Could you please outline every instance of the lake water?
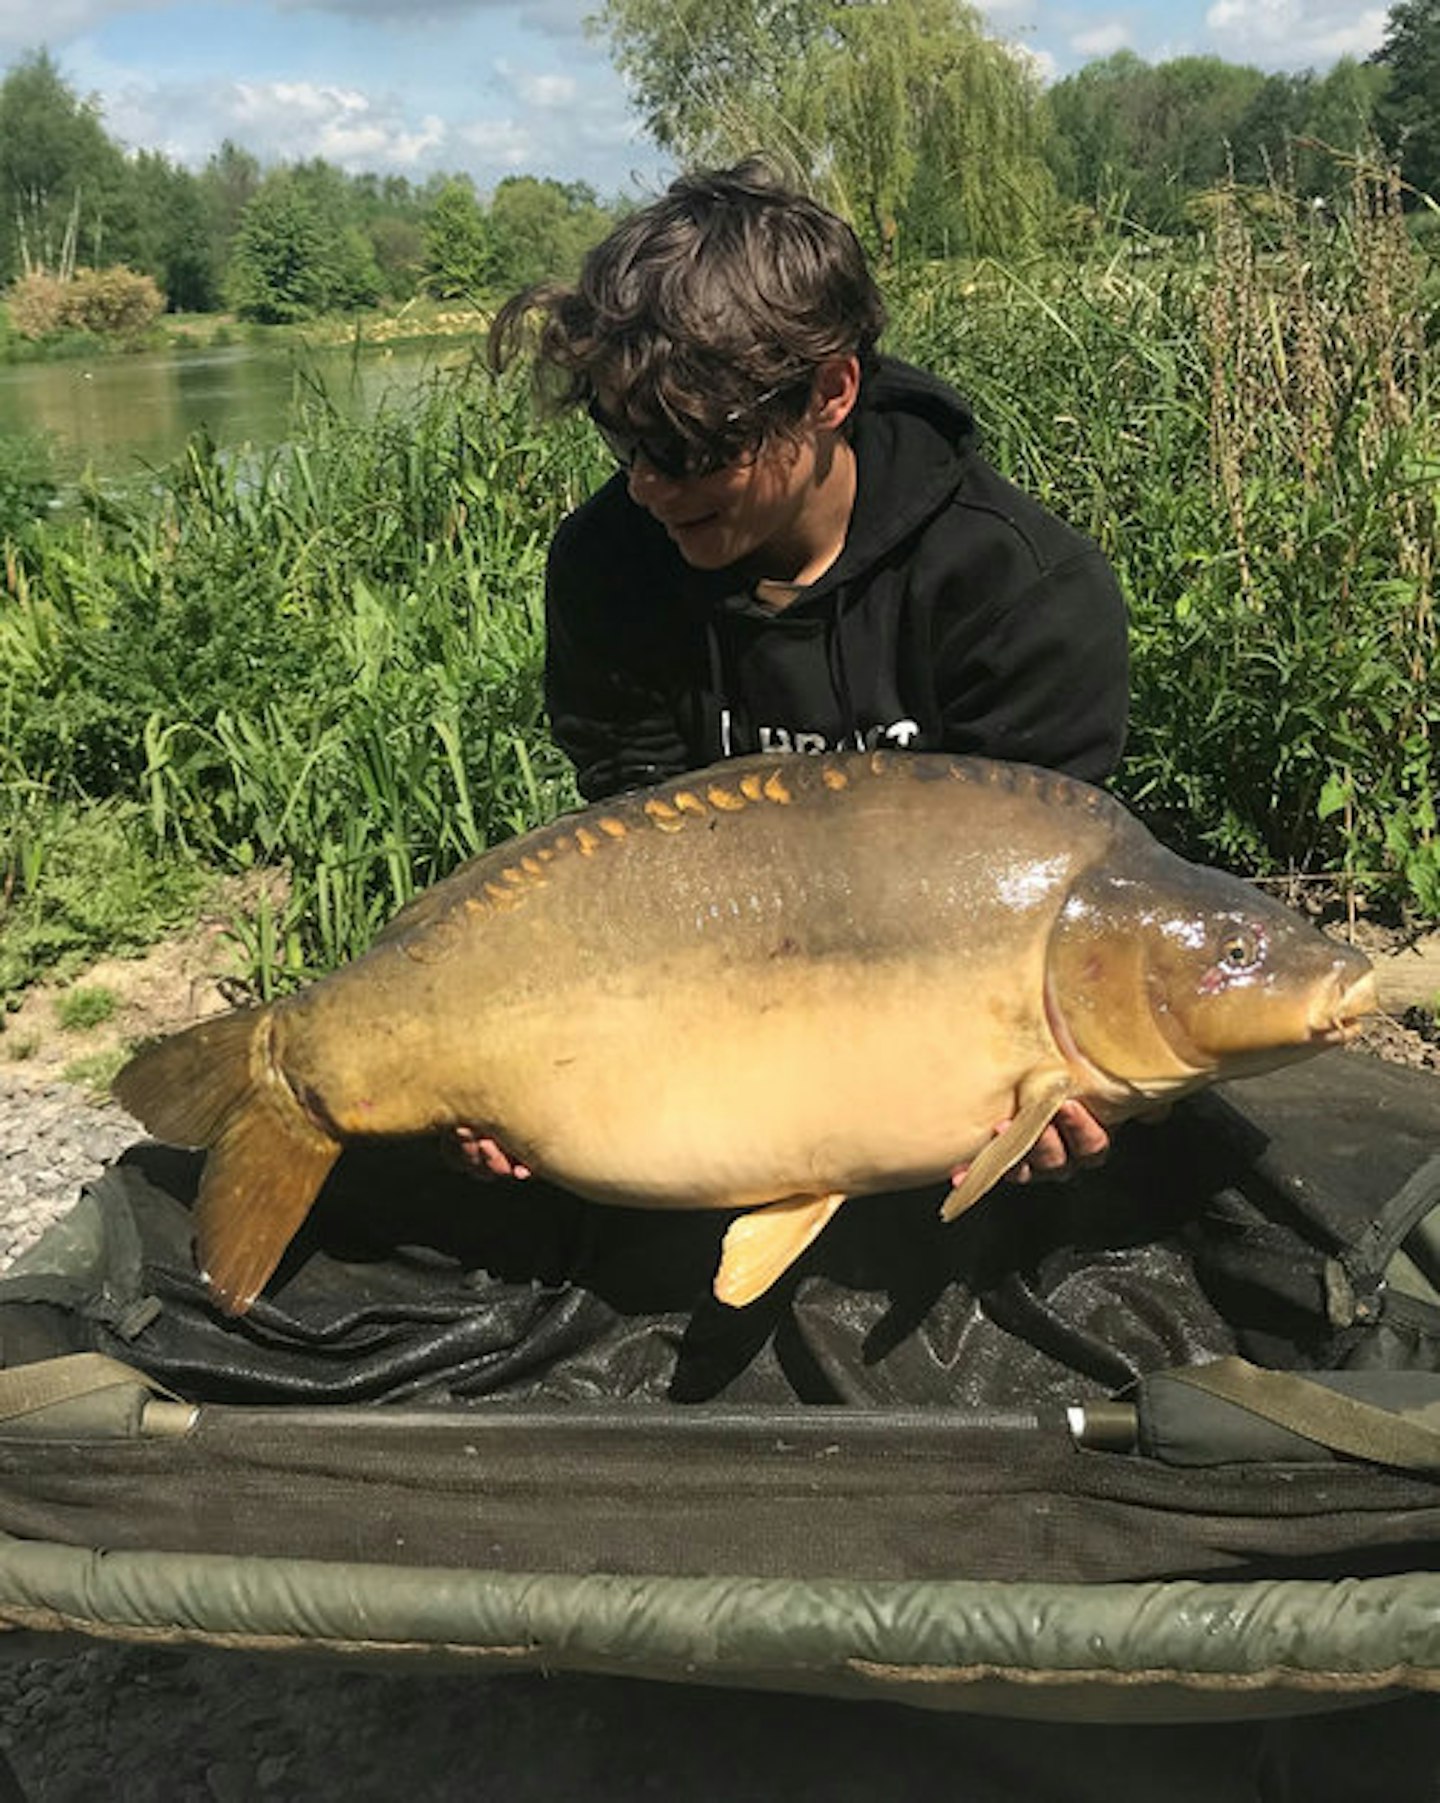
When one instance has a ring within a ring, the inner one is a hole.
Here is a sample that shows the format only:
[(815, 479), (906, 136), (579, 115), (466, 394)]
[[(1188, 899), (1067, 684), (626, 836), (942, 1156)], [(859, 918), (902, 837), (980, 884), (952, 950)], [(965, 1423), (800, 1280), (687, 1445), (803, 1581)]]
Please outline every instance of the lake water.
[(302, 374), (320, 380), (334, 403), (356, 413), (402, 399), (438, 369), (465, 365), (473, 352), (463, 341), (449, 340), (363, 350), (356, 357), (348, 347), (295, 351), (239, 345), (180, 353), (169, 352), (0, 367), (0, 436), (39, 434), (50, 440), (61, 479), (73, 480), (88, 469), (105, 478), (125, 478), (175, 457), (193, 431), (204, 427), (219, 445), (269, 447), (287, 435), (296, 385)]

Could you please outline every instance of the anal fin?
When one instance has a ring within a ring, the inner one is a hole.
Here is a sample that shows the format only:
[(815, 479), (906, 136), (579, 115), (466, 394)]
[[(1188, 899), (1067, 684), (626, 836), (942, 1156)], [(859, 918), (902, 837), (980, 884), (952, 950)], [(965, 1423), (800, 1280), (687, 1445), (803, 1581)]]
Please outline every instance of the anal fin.
[(817, 1196), (790, 1196), (751, 1210), (737, 1218), (725, 1233), (721, 1261), (712, 1287), (716, 1298), (728, 1306), (743, 1307), (765, 1292), (814, 1241), (847, 1197), (843, 1192)]
[(1029, 1152), (1060, 1106), (1074, 1092), (1073, 1080), (1067, 1071), (1050, 1069), (1034, 1073), (1021, 1083), (1016, 1112), (1009, 1126), (978, 1153), (961, 1182), (950, 1191), (941, 1207), (941, 1219), (949, 1223), (975, 1203)]

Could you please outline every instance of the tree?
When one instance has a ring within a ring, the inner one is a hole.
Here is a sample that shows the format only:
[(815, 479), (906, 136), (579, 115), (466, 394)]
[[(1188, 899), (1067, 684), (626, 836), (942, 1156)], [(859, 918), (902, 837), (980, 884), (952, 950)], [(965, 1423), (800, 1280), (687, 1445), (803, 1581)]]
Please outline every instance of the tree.
[(1005, 45), (983, 34), (977, 14), (954, 0), (891, 0), (887, 3), (841, 7), (835, 14), (834, 41), (817, 49), (807, 119), (812, 135), (828, 135), (832, 180), (867, 227), (872, 246), (887, 252), (898, 243), (930, 255), (952, 249), (985, 254), (1032, 239), (1052, 211), (1053, 185), (1042, 152), (1039, 77)]
[(259, 191), (264, 177), (258, 159), (227, 138), (208, 160), (198, 179), (207, 221), (211, 287), (218, 295), (225, 290), (235, 238), (246, 208)]
[(393, 299), (407, 299), (415, 294), (423, 276), (425, 260), (424, 199), (405, 176), (391, 174), (383, 176), (367, 173), (350, 178), (349, 189), (350, 216), (367, 237), (383, 293)]
[(809, 172), (826, 196), (852, 217), (877, 250), (944, 235), (972, 249), (990, 249), (1032, 231), (1048, 210), (1052, 184), (1041, 154), (1043, 127), (1036, 76), (1024, 59), (983, 33), (978, 13), (962, 0), (695, 0), (605, 0), (598, 20), (654, 141), (688, 163), (725, 160), (763, 144)]
[(165, 292), (172, 308), (185, 311), (207, 311), (219, 304), (219, 286), (215, 274), (210, 215), (199, 178), (155, 152), (140, 151), (130, 164), (127, 185), (132, 223), (120, 248), (131, 266), (153, 276)]
[(454, 177), (439, 191), (425, 217), (425, 286), (430, 293), (440, 298), (473, 299), (483, 291), (488, 277), (489, 246), (484, 214), (468, 178)]
[(642, 114), (648, 135), (662, 148), (691, 163), (729, 161), (762, 143), (803, 158), (806, 147), (793, 121), (803, 88), (799, 80), (810, 52), (827, 27), (831, 9), (821, 0), (604, 0), (594, 27), (609, 39), (616, 64)]
[(589, 185), (523, 176), (505, 178), (496, 186), (485, 221), (488, 249), (486, 272), (491, 284), (510, 291), (543, 280), (570, 277), (577, 271), (584, 251), (602, 235), (609, 222)]
[(1440, 197), (1440, 0), (1400, 0), (1390, 9), (1385, 38), (1372, 60), (1386, 70), (1389, 77), (1376, 105), (1377, 124), (1390, 151), (1398, 157), (1405, 180), (1426, 194)]
[(0, 272), (7, 276), (30, 272), (71, 273), (78, 262), (98, 264), (108, 257), (107, 229), (112, 223), (125, 175), (123, 154), (105, 135), (95, 102), (81, 100), (65, 82), (47, 51), (41, 50), (21, 59), (0, 84)]
[(1047, 101), (1054, 128), (1051, 163), (1065, 197), (1109, 212), (1117, 209), (1149, 229), (1172, 230), (1183, 224), (1188, 198), (1226, 178), (1236, 130), (1254, 106), (1267, 78), (1259, 70), (1213, 57), (1186, 57), (1151, 66), (1128, 51), (1091, 63), (1053, 87)]
[(393, 299), (408, 299), (416, 293), (425, 264), (426, 243), (423, 225), (417, 220), (395, 213), (383, 213), (370, 220), (365, 228), (382, 281), (383, 292)]
[(271, 323), (302, 320), (332, 310), (351, 310), (375, 302), (383, 282), (369, 237), (351, 217), (351, 190), (344, 174), (319, 158), (272, 172), (245, 208), (236, 231), (227, 285), (232, 303), (241, 316)]
[(326, 234), (315, 203), (287, 170), (269, 175), (243, 211), (235, 236), (227, 282), (230, 302), (242, 317), (266, 323), (287, 323), (311, 318), (325, 309), (330, 283), (324, 264)]
[(1275, 177), (1303, 196), (1330, 197), (1347, 187), (1352, 176), (1347, 158), (1373, 143), (1375, 101), (1384, 79), (1381, 71), (1344, 57), (1323, 77), (1309, 71), (1268, 76), (1232, 133), (1234, 172), (1242, 183), (1258, 184)]

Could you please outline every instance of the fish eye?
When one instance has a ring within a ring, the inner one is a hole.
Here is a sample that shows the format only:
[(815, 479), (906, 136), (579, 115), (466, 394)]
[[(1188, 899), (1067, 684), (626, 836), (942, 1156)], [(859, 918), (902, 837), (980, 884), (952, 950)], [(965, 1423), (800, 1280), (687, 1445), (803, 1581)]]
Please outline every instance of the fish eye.
[(1243, 929), (1239, 929), (1229, 934), (1221, 944), (1218, 960), (1219, 969), (1228, 976), (1242, 974), (1254, 968), (1262, 958), (1264, 947), (1259, 934)]

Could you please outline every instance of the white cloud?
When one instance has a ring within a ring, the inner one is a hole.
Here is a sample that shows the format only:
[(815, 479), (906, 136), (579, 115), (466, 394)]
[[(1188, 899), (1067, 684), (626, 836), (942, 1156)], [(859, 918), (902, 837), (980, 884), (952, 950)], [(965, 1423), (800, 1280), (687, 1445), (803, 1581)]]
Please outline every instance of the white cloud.
[(1072, 48), (1083, 58), (1104, 58), (1130, 46), (1132, 42), (1132, 35), (1128, 25), (1121, 21), (1112, 20), (1099, 23), (1075, 34), (1070, 40)]
[(1057, 79), (1059, 74), (1058, 60), (1049, 50), (1030, 45), (1011, 42), (1008, 48), (1015, 61), (1032, 74), (1044, 85), (1049, 85)]
[(42, 45), (57, 46), (78, 35), (96, 28), (115, 16), (166, 9), (174, 0), (46, 0), (42, 10), (34, 0), (0, 0), (0, 52), (6, 55), (38, 48)]
[(457, 127), (455, 136), (475, 153), (472, 163), (482, 182), (497, 175), (530, 170), (533, 166), (534, 135), (525, 125), (513, 118), (497, 120), (475, 120)]
[(215, 97), (221, 118), (215, 123), (264, 157), (284, 160), (320, 156), (353, 173), (383, 170), (408, 171), (444, 144), (445, 128), (438, 115), (427, 114), (416, 124), (407, 119), (397, 103), (365, 93), (354, 87), (301, 81), (237, 82), (219, 90)]
[(106, 130), (128, 148), (158, 150), (175, 162), (199, 167), (227, 136), (266, 162), (285, 162), (320, 157), (352, 173), (373, 172), (419, 173), (442, 162), (448, 131), (440, 115), (429, 112), (414, 120), (395, 102), (348, 85), (302, 82), (162, 82), (114, 71), (104, 84), (103, 117)]
[(510, 77), (516, 93), (529, 106), (535, 106), (539, 112), (544, 112), (553, 106), (573, 106), (580, 91), (579, 81), (573, 76), (562, 76), (558, 74), (533, 74), (524, 70), (516, 70)]
[(1206, 24), (1224, 55), (1298, 67), (1308, 63), (1321, 67), (1345, 55), (1363, 57), (1378, 47), (1384, 35), (1387, 11), (1384, 5), (1358, 7), (1343, 0), (1214, 0), (1206, 15)]

